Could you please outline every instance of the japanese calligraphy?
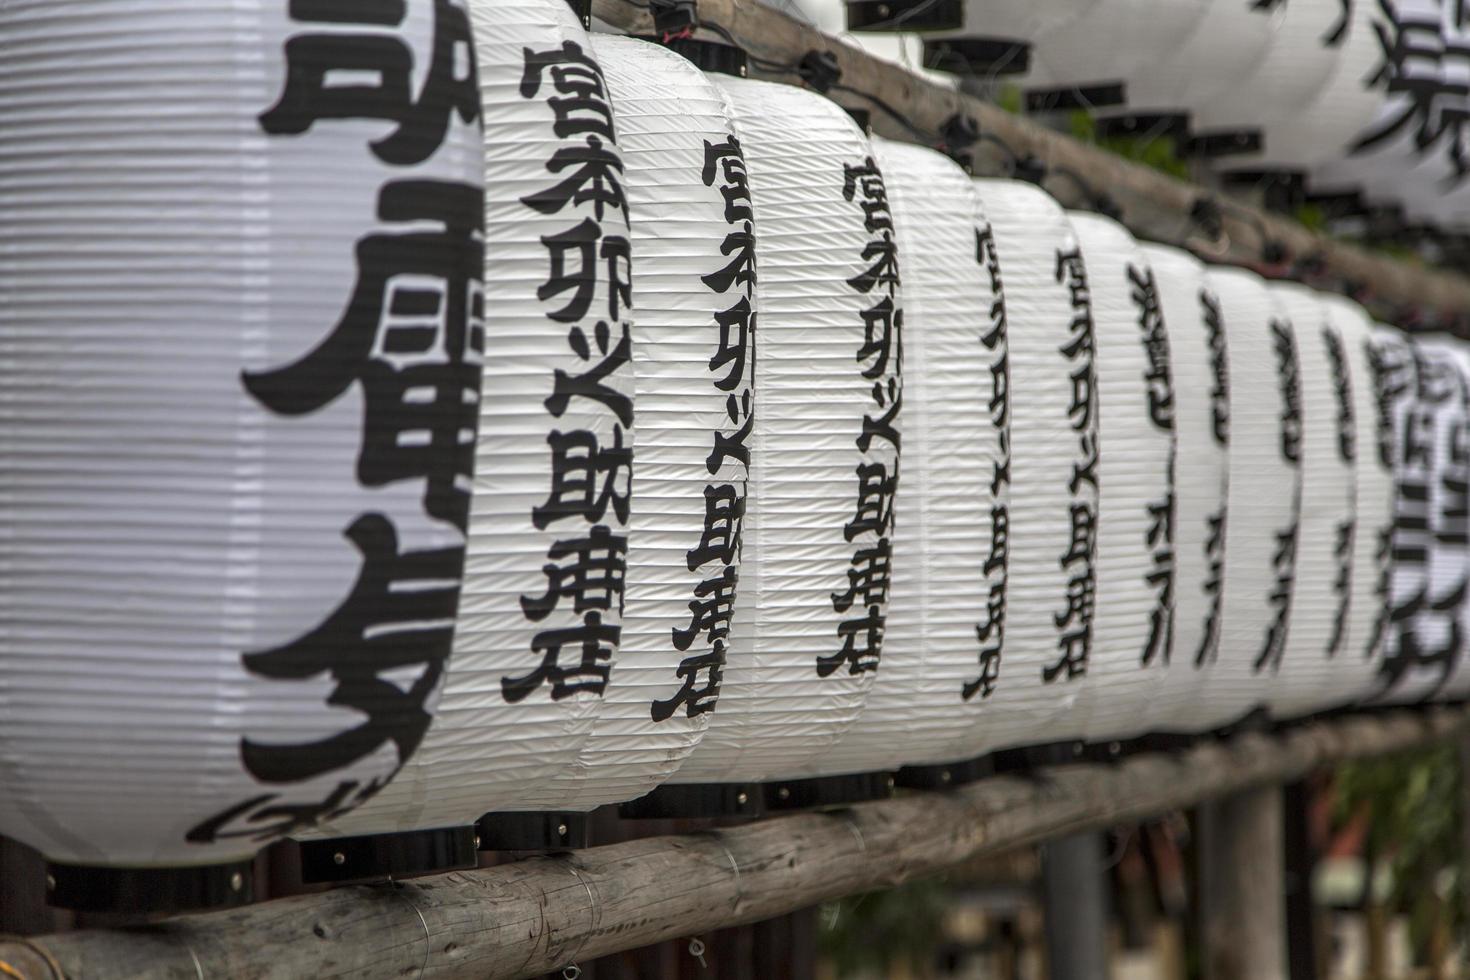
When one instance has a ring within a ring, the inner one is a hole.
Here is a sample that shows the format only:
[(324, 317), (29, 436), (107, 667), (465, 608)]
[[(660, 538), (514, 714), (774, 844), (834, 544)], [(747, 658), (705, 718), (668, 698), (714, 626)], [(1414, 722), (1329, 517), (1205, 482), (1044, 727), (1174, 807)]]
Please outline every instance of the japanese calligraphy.
[(988, 404), (991, 423), (996, 433), (996, 452), (989, 489), (992, 497), (991, 515), (991, 545), (983, 569), (989, 584), (985, 621), (975, 626), (979, 647), (979, 676), (962, 687), (962, 699), (989, 698), (998, 688), (1004, 642), (1009, 559), (1010, 420), (1010, 386), (1008, 328), (1002, 273), (993, 230), (988, 226), (976, 232), (976, 262), (986, 269), (993, 299), (989, 315), (989, 328), (980, 336), (980, 342), (990, 354), (991, 395)]
[[(1323, 326), (1322, 336), (1331, 374), (1336, 405), (1335, 419), (1337, 428), (1336, 448), (1339, 462), (1351, 472), (1357, 456), (1355, 417), (1351, 381), (1348, 370), (1346, 352), (1340, 336), (1336, 330)], [(1335, 624), (1327, 646), (1327, 655), (1332, 658), (1339, 652), (1345, 638), (1347, 621), (1351, 610), (1351, 586), (1356, 523), (1351, 516), (1336, 525), (1334, 556), (1338, 567), (1332, 584), (1337, 603)], [(1349, 480), (1349, 492), (1353, 489), (1355, 481)]]
[[(1267, 600), (1274, 613), (1262, 646), (1253, 664), (1255, 671), (1279, 669), (1286, 648), (1291, 600), (1295, 582), (1295, 573), (1301, 505), (1300, 480), (1297, 476), (1292, 493), (1292, 517), (1289, 525), (1274, 532), (1276, 544), (1272, 562), (1275, 580)], [(1290, 324), (1273, 320), (1270, 325), (1276, 361), (1281, 407), (1278, 430), (1279, 447), (1282, 461), (1293, 470), (1299, 470), (1302, 434), (1300, 374), (1297, 348)]]
[(1144, 380), (1149, 418), (1155, 429), (1167, 436), (1170, 446), (1167, 474), (1168, 489), (1164, 497), (1147, 504), (1148, 526), (1144, 542), (1152, 557), (1153, 566), (1145, 576), (1146, 584), (1157, 594), (1157, 601), (1150, 613), (1149, 632), (1140, 659), (1145, 666), (1157, 661), (1166, 665), (1171, 659), (1173, 644), (1174, 588), (1175, 571), (1174, 546), (1175, 498), (1174, 395), (1168, 338), (1154, 275), (1151, 269), (1138, 269), (1130, 264), (1127, 268), (1131, 298), (1138, 313), (1140, 339), (1147, 361)]
[(504, 701), (518, 704), (544, 688), (551, 700), (604, 693), (620, 641), (627, 561), (627, 525), (631, 511), (634, 407), (631, 392), (631, 248), (628, 236), (610, 231), (627, 229), (628, 205), (611, 104), (601, 67), (577, 41), (543, 50), (524, 48), (519, 96), (540, 101), (549, 112), (545, 184), (519, 201), (534, 214), (564, 222), (562, 230), (539, 238), (546, 252), (548, 276), (535, 292), (547, 320), (565, 332), (567, 359), (551, 372), (551, 394), (543, 400), (546, 413), (559, 424), (548, 431), (549, 485), (545, 499), (529, 513), (532, 527), (555, 533), (542, 568), (544, 591), (522, 594), (519, 605), (527, 621), (539, 627), (528, 642), (536, 666), (526, 674), (500, 678)]
[(856, 444), (864, 458), (855, 466), (858, 488), (853, 514), (844, 531), (845, 539), (856, 546), (849, 566), (847, 589), (832, 592), (833, 611), (848, 615), (836, 625), (841, 646), (833, 655), (817, 657), (816, 674), (825, 678), (845, 666), (849, 675), (876, 671), (880, 662), (891, 573), (891, 535), (894, 525), (893, 499), (899, 482), (902, 342), (903, 313), (899, 295), (900, 279), (898, 249), (893, 218), (882, 176), (872, 157), (860, 164), (844, 166), (843, 197), (859, 206), (869, 238), (859, 255), (864, 270), (846, 281), (850, 289), (874, 301), (860, 313), (864, 337), (854, 356), (864, 379), (872, 382), (870, 391), (874, 409), (864, 416)]
[(1098, 457), (1097, 403), (1094, 333), (1090, 290), (1081, 252), (1075, 246), (1069, 250), (1057, 250), (1054, 281), (1068, 289), (1072, 311), (1068, 340), (1058, 351), (1070, 366), (1071, 398), (1067, 413), (1072, 430), (1077, 434), (1078, 455), (1074, 458), (1068, 490), (1072, 498), (1069, 510), (1070, 535), (1067, 548), (1058, 560), (1059, 567), (1069, 576), (1065, 607), (1052, 616), (1058, 635), (1059, 660), (1042, 668), (1042, 680), (1047, 683), (1084, 676), (1090, 659), (1096, 588)]
[(681, 711), (689, 718), (715, 709), (722, 684), (738, 578), (737, 570), (749, 483), (750, 457), (746, 442), (754, 424), (754, 381), (757, 319), (754, 308), (757, 277), (753, 205), (744, 155), (738, 139), (733, 135), (717, 144), (705, 140), (702, 182), (722, 195), (727, 232), (720, 249), (727, 263), (701, 277), (705, 287), (731, 304), (712, 318), (717, 337), (708, 365), (714, 389), (724, 394), (726, 431), (716, 430), (706, 468), (714, 481), (705, 486), (705, 519), (700, 541), (686, 553), (688, 570), (704, 575), (689, 604), (689, 625), (672, 630), (674, 647), (686, 654), (675, 671), (680, 687), (670, 698), (653, 701), (650, 715), (655, 722), (665, 721)]
[[(324, 706), (342, 719), (340, 730), (297, 741), (241, 738), (241, 765), (260, 783), (283, 788), (254, 796), (195, 826), (186, 837), (197, 844), (240, 837), (263, 843), (340, 815), (372, 797), (412, 755), (427, 733), (450, 654), (464, 561), (485, 342), (483, 188), (477, 165), (468, 170), (459, 154), (438, 154), (444, 145), (479, 146), (480, 102), (467, 11), (449, 0), (289, 0), (289, 20), (307, 27), (284, 40), (285, 83), (277, 103), (257, 117), (261, 130), (274, 139), (295, 138), (351, 120), (382, 120), (393, 130), (363, 149), (389, 171), (353, 253), (357, 279), (319, 343), (287, 363), (242, 373), (241, 386), (259, 408), (285, 419), (309, 419), (352, 394), (363, 406), (353, 477), (363, 487), (421, 486), (422, 515), (396, 514), (387, 507), (344, 517), (345, 539), (357, 556), (358, 572), (344, 599), (295, 640), (241, 654), (246, 672), (267, 682), (330, 684)], [(426, 517), (457, 543), (410, 547), (403, 539), (404, 520)], [(433, 8), (431, 37), (414, 42), (405, 28), (411, 1)], [(347, 773), (348, 767), (377, 758), (392, 759), (392, 769), (368, 776)], [(419, 92), (409, 91), (414, 64), (427, 66)]]

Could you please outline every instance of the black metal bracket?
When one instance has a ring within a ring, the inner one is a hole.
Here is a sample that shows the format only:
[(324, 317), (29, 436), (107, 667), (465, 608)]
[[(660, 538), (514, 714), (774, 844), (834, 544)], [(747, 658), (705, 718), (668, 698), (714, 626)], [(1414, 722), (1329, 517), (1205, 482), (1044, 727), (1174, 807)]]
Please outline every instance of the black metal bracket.
[(411, 876), (475, 868), (478, 862), (474, 829), (469, 826), (453, 828), (301, 841), (299, 847), (302, 881), (307, 884), (331, 883)]

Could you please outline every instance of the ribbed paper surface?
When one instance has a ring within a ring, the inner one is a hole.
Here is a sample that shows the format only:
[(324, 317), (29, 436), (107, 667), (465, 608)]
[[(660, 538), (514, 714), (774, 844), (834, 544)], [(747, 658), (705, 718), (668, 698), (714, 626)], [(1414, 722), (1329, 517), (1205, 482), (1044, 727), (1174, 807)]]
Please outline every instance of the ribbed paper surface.
[(1143, 245), (1143, 254), (1152, 267), (1168, 332), (1176, 434), (1174, 544), (1174, 638), (1164, 677), (1155, 693), (1147, 724), (1158, 731), (1187, 730), (1195, 727), (1195, 701), (1208, 696), (1207, 675), (1200, 668), (1215, 660), (1220, 637), (1229, 431), (1228, 354), (1220, 303), (1205, 281), (1205, 265), (1188, 253), (1171, 247)]
[(717, 605), (735, 598), (740, 530), (749, 470), (743, 459), (716, 451), (752, 417), (756, 278), (754, 225), (742, 154), (722, 91), (687, 60), (650, 42), (598, 35), (592, 41), (614, 101), (630, 206), (637, 311), (633, 334), (638, 426), (625, 604), (619, 654), (595, 727), (573, 769), (559, 776), (555, 786), (575, 809), (640, 797), (671, 775), (698, 743), (716, 706), (729, 642), (729, 625)]
[(982, 203), (991, 221), (1004, 273), (1011, 377), (1012, 458), (1010, 559), (1004, 644), (995, 701), (985, 721), (987, 737), (994, 748), (1070, 739), (1082, 735), (1082, 720), (1075, 707), (1088, 681), (1088, 658), (1095, 648), (1091, 631), (1095, 606), (1097, 413), (1090, 297), (1077, 239), (1060, 206), (1043, 191), (1025, 183), (1003, 180), (976, 180)]
[[(958, 31), (929, 33), (925, 37), (966, 39), (970, 38), (1034, 44), (1049, 33), (1065, 26), (1105, 0), (1004, 0), (1000, 2), (965, 4), (965, 25)], [(1027, 84), (1044, 84), (1048, 81), (1044, 68), (1033, 58), (1030, 63), (1030, 71), (1024, 76)]]
[(1374, 77), (1383, 61), (1383, 47), (1379, 32), (1387, 20), (1379, 3), (1348, 3), (1344, 21), (1341, 4), (1329, 38), (1335, 38), (1336, 56), (1330, 76), (1308, 105), (1285, 122), (1269, 127), (1265, 134), (1264, 153), (1230, 158), (1232, 167), (1304, 169), (1346, 154), (1356, 137), (1371, 123), (1384, 98), (1382, 83)]
[(886, 180), (896, 222), (904, 277), (905, 438), (902, 482), (897, 496), (893, 588), (881, 667), (862, 717), (820, 766), (824, 772), (878, 771), (906, 764), (949, 762), (975, 757), (983, 747), (984, 723), (991, 702), (1005, 696), (986, 682), (986, 665), (998, 658), (1004, 626), (1006, 505), (1010, 494), (1001, 471), (1006, 457), (1006, 319), (1003, 298), (994, 285), (1002, 274), (989, 227), (970, 179), (948, 158), (928, 149), (874, 139), (875, 153)]
[(1394, 440), (1395, 518), (1391, 556), (1393, 565), (1390, 599), (1391, 608), (1377, 690), (1384, 703), (1410, 703), (1422, 700), (1442, 690), (1453, 667), (1448, 656), (1439, 656), (1423, 620), (1434, 599), (1429, 576), (1433, 544), (1432, 487), (1437, 415), (1424, 395), (1434, 388), (1443, 388), (1445, 372), (1429, 372), (1427, 362), (1405, 334), (1396, 329), (1381, 326), (1374, 332), (1383, 372), (1384, 398), (1391, 407)]
[(1289, 719), (1333, 706), (1328, 695), (1339, 660), (1345, 657), (1351, 581), (1354, 501), (1353, 460), (1356, 438), (1353, 401), (1342, 338), (1330, 324), (1326, 307), (1312, 290), (1296, 284), (1277, 283), (1270, 286), (1292, 326), (1299, 360), (1301, 393), (1301, 503), (1296, 555), (1296, 579), (1291, 598), (1289, 630), (1279, 675), (1271, 689), (1270, 709), (1274, 717)]
[(1212, 6), (1211, 0), (1098, 0), (1081, 6), (1079, 16), (1041, 35), (1033, 55), (1047, 86), (1082, 86), (1124, 82), (1124, 94), (1131, 100), (1133, 78), (1183, 43)]
[(1465, 654), (1467, 629), (1470, 625), (1466, 596), (1470, 583), (1470, 432), (1466, 401), (1470, 401), (1470, 358), (1462, 342), (1446, 335), (1415, 336), (1420, 362), (1420, 394), (1435, 417), (1429, 504), (1433, 540), (1430, 549), (1428, 607), (1417, 616), (1421, 655), (1442, 656), (1449, 675), (1436, 697), (1463, 699), (1470, 690), (1470, 665)]
[[(468, 335), (480, 263), (476, 231), (481, 178), (475, 129), (444, 103), (423, 106), (427, 127), (406, 127), (393, 93), (367, 90), (344, 115), (327, 112), (304, 64), (333, 65), (348, 57), (341, 22), (289, 16), (286, 2), (18, 0), (0, 7), (0, 238), (0, 536), (5, 540), (0, 589), (0, 831), (62, 862), (175, 865), (239, 858), (294, 829), (289, 808), (305, 819), (349, 807), (394, 771), (428, 726), (439, 690), (463, 556), (462, 393), (478, 388), (478, 356)], [(432, 10), (418, 4), (400, 24), (353, 24), (418, 66), (403, 90), (425, 85), (435, 49)], [(403, 383), (430, 385), (428, 399), (409, 405)], [(439, 49), (449, 59), (468, 51), (448, 35)], [(446, 31), (462, 8), (446, 4)]]
[(1387, 626), (1394, 505), (1393, 460), (1393, 425), (1381, 363), (1373, 343), (1372, 322), (1359, 304), (1340, 296), (1321, 294), (1332, 325), (1342, 339), (1348, 365), (1356, 431), (1354, 471), (1354, 530), (1352, 546), (1352, 581), (1348, 622), (1342, 651), (1337, 656), (1322, 697), (1329, 705), (1357, 702), (1373, 690), (1383, 650), (1382, 642)]
[[(633, 387), (627, 298), (610, 277), (626, 281), (628, 229), (623, 198), (605, 178), (597, 195), (556, 190), (584, 157), (620, 178), (607, 92), (584, 30), (564, 0), (472, 0), (471, 7), (483, 105), (486, 200), (486, 356), (466, 573), (453, 657), (437, 721), (414, 763), (371, 805), (326, 829), (341, 834), (453, 825), (473, 821), (488, 811), (536, 808), (561, 801), (553, 779), (575, 765), (594, 725), (609, 671), (616, 668), (626, 530)], [(576, 467), (594, 454), (598, 460), (595, 474)], [(577, 493), (578, 478), (593, 491)]]
[(1092, 655), (1082, 707), (1086, 739), (1094, 741), (1134, 737), (1147, 731), (1150, 711), (1172, 652), (1174, 599), (1174, 397), (1168, 334), (1153, 271), (1132, 236), (1120, 224), (1104, 216), (1073, 212), (1069, 218), (1081, 245), (1091, 287), (1099, 398), (1098, 507), (1096, 609)]
[(1229, 353), (1230, 442), (1221, 639), (1217, 657), (1210, 666), (1194, 712), (1198, 729), (1229, 723), (1268, 702), (1276, 682), (1288, 632), (1300, 487), (1300, 468), (1289, 457), (1299, 450), (1299, 383), (1294, 340), (1289, 321), (1259, 276), (1242, 270), (1212, 267), (1207, 278), (1220, 303)]
[(869, 142), (841, 108), (815, 94), (780, 84), (720, 78), (733, 106), (737, 134), (745, 151), (758, 231), (760, 326), (757, 335), (755, 426), (750, 438), (751, 480), (729, 659), (718, 709), (700, 746), (675, 776), (677, 782), (721, 782), (787, 777), (806, 774), (859, 715), (877, 667), (889, 583), (891, 495), (898, 472), (900, 310), (891, 216)]
[(1152, 52), (1153, 56), (1138, 65), (1128, 74), (1126, 94), (1127, 100), (1126, 112), (1184, 112), (1207, 104), (1238, 83), (1245, 71), (1260, 57), (1276, 26), (1274, 18), (1246, 3), (1205, 1), (1202, 17), (1195, 21), (1193, 30), (1175, 45)]
[[(1256, 59), (1236, 78), (1234, 84), (1195, 108), (1193, 124), (1197, 132), (1252, 130), (1262, 131), (1266, 140), (1280, 126), (1290, 124), (1317, 96), (1332, 76), (1340, 47), (1327, 42), (1344, 15), (1342, 0), (1293, 0), (1289, 3), (1265, 9), (1252, 3), (1253, 13), (1275, 20), (1275, 27)], [(1230, 44), (1232, 39), (1221, 36), (1217, 43)]]

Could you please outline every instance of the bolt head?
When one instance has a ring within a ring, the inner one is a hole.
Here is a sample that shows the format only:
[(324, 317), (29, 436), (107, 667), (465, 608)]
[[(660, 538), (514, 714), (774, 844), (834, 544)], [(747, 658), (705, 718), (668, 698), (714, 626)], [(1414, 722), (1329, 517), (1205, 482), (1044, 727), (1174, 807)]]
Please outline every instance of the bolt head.
[(344, 853), (339, 851), (333, 854), (333, 863), (339, 866), (345, 865), (346, 861), (346, 857)]
[(743, 805), (748, 802), (748, 795), (743, 791), (738, 793), (736, 799), (738, 804)]
[(564, 823), (559, 823), (556, 829), (557, 835), (560, 837), (566, 837), (568, 833), (568, 826)]
[(239, 892), (243, 889), (244, 883), (243, 875), (238, 872), (234, 872), (229, 881), (230, 889), (235, 892)]
[(786, 787), (781, 787), (778, 791), (778, 797), (784, 801), (790, 799), (790, 790)]

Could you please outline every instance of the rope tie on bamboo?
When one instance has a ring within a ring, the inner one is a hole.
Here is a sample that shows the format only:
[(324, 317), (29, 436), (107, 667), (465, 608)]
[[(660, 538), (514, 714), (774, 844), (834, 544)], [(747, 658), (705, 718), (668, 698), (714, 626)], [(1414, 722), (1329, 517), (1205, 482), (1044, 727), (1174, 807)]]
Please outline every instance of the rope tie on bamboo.
[[(0, 944), (8, 943), (23, 947), (36, 955), (46, 964), (51, 976), (50, 980), (67, 980), (65, 972), (53, 954), (39, 943), (23, 936), (0, 933)], [(22, 980), (36, 980), (38, 978), (30, 977), (7, 961), (0, 960), (0, 975), (18, 977)]]
[(431, 953), (431, 944), (430, 931), (425, 916), (416, 904), (406, 894), (406, 888), (403, 884), (395, 882), (390, 875), (385, 884), (391, 894), (403, 901), (413, 910), (421, 926), (425, 945), (423, 959), (418, 972), (418, 977), (422, 978), (427, 969)]
[[(571, 957), (572, 963), (567, 969), (576, 970), (579, 976), (580, 971), (575, 962), (581, 955), (591, 938), (597, 931), (601, 921), (601, 908), (598, 902), (594, 891), (590, 883), (569, 860), (568, 867), (572, 874), (582, 885), (587, 894), (588, 902), (589, 924), (577, 949), (576, 954)], [(575, 980), (575, 978), (567, 978), (567, 980)]]

